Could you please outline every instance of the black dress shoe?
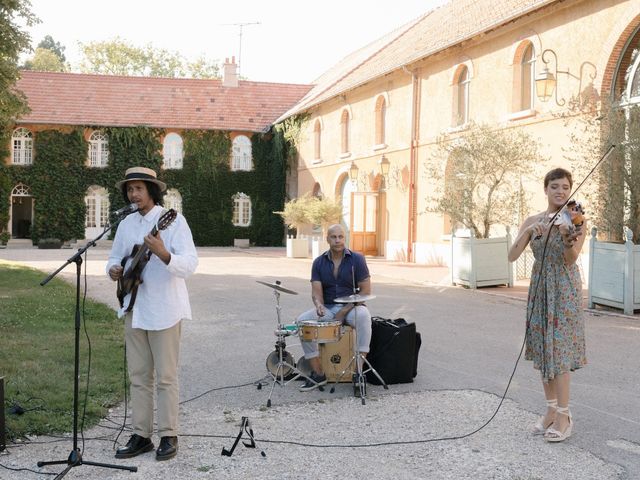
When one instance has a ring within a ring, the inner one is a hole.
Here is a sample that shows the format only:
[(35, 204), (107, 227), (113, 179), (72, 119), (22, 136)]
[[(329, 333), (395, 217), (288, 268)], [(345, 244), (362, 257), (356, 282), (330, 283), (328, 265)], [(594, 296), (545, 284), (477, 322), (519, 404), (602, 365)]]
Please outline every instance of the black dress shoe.
[(178, 438), (175, 436), (165, 436), (161, 438), (160, 444), (156, 452), (156, 460), (162, 461), (170, 459), (176, 456), (178, 448)]
[(115, 458), (131, 458), (136, 456), (140, 454), (148, 452), (154, 449), (154, 446), (150, 438), (146, 438), (136, 434), (133, 434), (130, 438), (126, 445), (117, 449), (115, 456)]

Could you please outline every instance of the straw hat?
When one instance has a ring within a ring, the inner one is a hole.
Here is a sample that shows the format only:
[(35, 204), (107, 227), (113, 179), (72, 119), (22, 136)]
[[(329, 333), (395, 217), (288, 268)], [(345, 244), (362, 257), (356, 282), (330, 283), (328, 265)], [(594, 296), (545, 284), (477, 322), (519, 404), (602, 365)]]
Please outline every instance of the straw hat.
[(123, 184), (127, 182), (136, 180), (154, 183), (159, 186), (162, 192), (166, 191), (167, 187), (165, 183), (158, 180), (157, 176), (155, 171), (149, 168), (143, 167), (133, 167), (126, 170), (125, 179), (120, 181), (116, 183), (116, 188), (120, 189)]

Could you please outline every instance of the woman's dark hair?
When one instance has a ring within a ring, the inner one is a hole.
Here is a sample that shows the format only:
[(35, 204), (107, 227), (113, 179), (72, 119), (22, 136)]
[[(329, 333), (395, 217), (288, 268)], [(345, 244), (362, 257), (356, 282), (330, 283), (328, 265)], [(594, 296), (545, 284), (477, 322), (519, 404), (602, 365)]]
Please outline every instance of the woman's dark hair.
[(572, 174), (568, 170), (561, 168), (555, 168), (547, 173), (544, 178), (544, 188), (546, 188), (551, 181), (559, 179), (566, 178), (569, 182), (571, 189), (573, 184)]
[[(162, 192), (160, 188), (157, 184), (150, 182), (144, 181), (144, 183), (150, 196), (156, 205), (163, 206), (163, 198), (166, 192)], [(125, 204), (129, 204), (130, 202), (127, 193), (127, 181), (121, 185), (121, 191)]]

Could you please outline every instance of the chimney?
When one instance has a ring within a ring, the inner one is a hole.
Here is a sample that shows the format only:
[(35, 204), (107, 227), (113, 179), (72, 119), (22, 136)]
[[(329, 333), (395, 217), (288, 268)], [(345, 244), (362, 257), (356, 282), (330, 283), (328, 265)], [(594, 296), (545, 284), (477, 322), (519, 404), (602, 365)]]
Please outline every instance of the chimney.
[(238, 86), (238, 79), (237, 66), (235, 62), (235, 56), (233, 56), (230, 63), (228, 58), (225, 58), (225, 62), (223, 65), (223, 79), (222, 83), (223, 87), (234, 88)]

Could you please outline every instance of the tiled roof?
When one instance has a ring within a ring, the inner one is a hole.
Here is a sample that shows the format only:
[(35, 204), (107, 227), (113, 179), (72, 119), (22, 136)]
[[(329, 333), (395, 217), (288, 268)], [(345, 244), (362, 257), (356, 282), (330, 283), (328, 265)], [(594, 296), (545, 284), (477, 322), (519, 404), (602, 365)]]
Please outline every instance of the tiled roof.
[(423, 58), (427, 57), (477, 35), (496, 28), (558, 0), (450, 0), (450, 2), (423, 15), (342, 60), (314, 83), (314, 87), (303, 99), (284, 115), (280, 119), (302, 111), (383, 75)]
[(235, 130), (259, 132), (264, 130), (308, 92), (311, 86), (305, 85), (243, 81), (239, 81), (236, 88), (222, 87), (222, 80), (116, 76), (85, 74), (22, 71), (17, 86), (27, 96), (31, 113), (19, 119), (19, 123), (114, 126), (132, 126), (143, 125), (160, 128)]

